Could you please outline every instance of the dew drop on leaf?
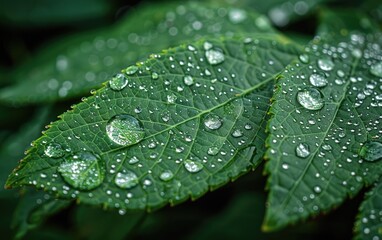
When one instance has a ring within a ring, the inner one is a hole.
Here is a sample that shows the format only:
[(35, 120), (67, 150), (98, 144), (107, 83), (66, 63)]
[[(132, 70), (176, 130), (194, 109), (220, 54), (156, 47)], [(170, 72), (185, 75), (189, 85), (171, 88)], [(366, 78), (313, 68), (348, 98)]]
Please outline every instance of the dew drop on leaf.
[(315, 186), (313, 189), (315, 193), (321, 193), (322, 190), (320, 186)]
[(207, 149), (207, 154), (213, 156), (218, 154), (219, 150), (219, 148), (215, 146), (211, 146), (213, 147), (209, 147), (208, 151)]
[(232, 136), (236, 138), (243, 136), (243, 132), (239, 129), (237, 129), (232, 132)]
[(381, 160), (382, 158), (382, 143), (373, 141), (368, 141), (370, 142), (365, 143), (360, 150), (359, 154), (364, 160), (372, 162), (374, 161)]
[(231, 9), (228, 14), (229, 18), (229, 20), (233, 23), (239, 23), (243, 21), (247, 18), (246, 12), (244, 10), (238, 9)]
[(127, 146), (135, 144), (139, 142), (144, 138), (145, 134), (144, 130), (140, 121), (131, 115), (124, 114), (122, 115), (116, 115), (110, 119), (106, 126), (106, 132), (108, 137), (115, 143), (123, 146)]
[(203, 169), (203, 165), (199, 162), (194, 161), (187, 159), (186, 161), (185, 159), (184, 165), (187, 171), (191, 173), (196, 173), (202, 170)]
[(328, 83), (326, 77), (325, 78), (324, 74), (312, 74), (309, 78), (311, 84), (316, 87), (325, 87), (327, 84)]
[(130, 66), (125, 69), (125, 73), (128, 75), (132, 75), (136, 73), (138, 71), (138, 67), (134, 65), (132, 65)]
[(324, 59), (320, 59), (317, 61), (318, 67), (322, 70), (327, 71), (331, 71), (334, 67), (335, 66), (332, 60), (328, 58), (322, 58)]
[(323, 149), (327, 151), (333, 150), (332, 149), (332, 147), (330, 145), (326, 144), (322, 146)]
[(370, 67), (370, 73), (374, 75), (374, 76), (381, 77), (382, 77), (382, 62), (378, 62), (380, 63), (375, 64)]
[(299, 57), (300, 61), (303, 63), (308, 63), (309, 61), (309, 56), (306, 54), (301, 54)]
[(55, 143), (51, 143), (45, 148), (44, 153), (49, 157), (54, 158), (58, 158), (62, 157), (65, 153), (65, 151), (60, 144)]
[(194, 84), (194, 80), (192, 76), (190, 76), (188, 75), (184, 77), (184, 83), (188, 86), (190, 86)]
[(207, 128), (211, 130), (215, 130), (219, 129), (222, 125), (223, 122), (221, 118), (215, 114), (211, 114), (213, 113), (206, 115), (204, 119), (204, 124)]
[(307, 88), (303, 90), (302, 90), (297, 93), (297, 99), (300, 105), (309, 110), (317, 110), (321, 109), (324, 105), (324, 102), (322, 94), (318, 89), (314, 88)]
[(205, 52), (205, 54), (206, 58), (209, 64), (214, 65), (216, 65), (222, 63), (225, 59), (223, 52), (219, 49), (210, 49)]
[(177, 100), (177, 96), (176, 95), (172, 93), (173, 94), (167, 95), (167, 103), (171, 104), (175, 104), (176, 100)]
[(309, 145), (308, 145), (305, 143), (300, 143), (296, 148), (296, 155), (301, 158), (305, 158), (309, 156), (310, 154)]
[(154, 72), (151, 74), (151, 78), (154, 80), (157, 80), (159, 77), (158, 73)]
[(166, 170), (162, 172), (159, 177), (162, 181), (170, 181), (174, 176), (173, 172), (169, 170)]
[(114, 182), (118, 187), (125, 189), (127, 189), (135, 187), (138, 183), (138, 178), (136, 174), (134, 172), (130, 171), (124, 171), (122, 172), (118, 172), (115, 177)]
[(95, 188), (99, 186), (103, 182), (105, 175), (105, 167), (104, 162), (100, 158), (93, 154), (89, 152), (82, 152), (76, 154), (72, 156), (67, 160), (60, 164), (58, 168), (58, 172), (62, 175), (63, 179), (69, 184), (74, 187), (81, 190), (90, 190)]
[(126, 87), (128, 83), (128, 79), (122, 74), (116, 74), (116, 75), (112, 77), (109, 81), (109, 85), (111, 89), (115, 91), (119, 91)]

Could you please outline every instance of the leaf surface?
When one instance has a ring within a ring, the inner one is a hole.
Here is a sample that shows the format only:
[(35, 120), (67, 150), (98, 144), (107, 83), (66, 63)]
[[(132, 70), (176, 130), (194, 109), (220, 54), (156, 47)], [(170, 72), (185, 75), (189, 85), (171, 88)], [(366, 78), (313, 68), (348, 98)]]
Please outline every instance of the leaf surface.
[(270, 136), (267, 141), (269, 148), (266, 155), (269, 160), (266, 167), (269, 174), (268, 186), (270, 190), (268, 201), (269, 201), (264, 228), (268, 230), (278, 229), (288, 224), (329, 210), (341, 204), (347, 196), (355, 196), (363, 186), (371, 184), (378, 179), (382, 172), (382, 162), (367, 156), (373, 152), (379, 152), (377, 148), (371, 149), (370, 143), (375, 143), (377, 147), (381, 141), (381, 99), (382, 89), (381, 34), (350, 34), (345, 36), (337, 35), (328, 35), (315, 39), (297, 61), (288, 66), (278, 82), (278, 87), (271, 110), (273, 116), (269, 125)]
[[(55, 122), (43, 136), (35, 142), (25, 158), (9, 178), (7, 183), (8, 187), (32, 185), (54, 193), (63, 198), (76, 198), (81, 202), (93, 204), (102, 204), (106, 207), (128, 209), (150, 209), (162, 206), (169, 202), (173, 204), (192, 198), (198, 198), (210, 189), (214, 189), (225, 184), (258, 165), (264, 153), (265, 127), (274, 78), (279, 72), (299, 54), (300, 48), (281, 36), (261, 34), (237, 38), (221, 38), (217, 40), (205, 40), (167, 50), (160, 54), (153, 55), (148, 61), (136, 67), (130, 67), (125, 81), (121, 78), (114, 79), (106, 86), (62, 116), (60, 121)], [(83, 181), (83, 175), (88, 174), (89, 165), (94, 173), (78, 190), (70, 185), (73, 181)], [(73, 164), (73, 174), (60, 175), (62, 164)]]
[[(32, 60), (15, 70), (12, 77), (18, 83), (0, 90), (0, 101), (17, 105), (60, 100), (87, 95), (90, 90), (99, 88), (109, 77), (119, 71), (128, 64), (132, 64), (142, 59), (146, 59), (149, 54), (177, 45), (184, 41), (209, 36), (233, 35), (246, 32), (259, 33), (270, 33), (274, 31), (265, 17), (241, 9), (216, 7), (208, 7), (202, 4), (185, 4), (163, 3), (157, 4), (140, 7), (118, 23), (106, 29), (69, 37), (49, 46)], [(232, 12), (236, 15), (232, 18)]]
[(382, 181), (380, 180), (366, 195), (365, 199), (361, 205), (360, 209), (360, 213), (357, 220), (355, 228), (356, 230), (356, 234), (355, 239), (378, 239), (378, 236), (382, 236)]

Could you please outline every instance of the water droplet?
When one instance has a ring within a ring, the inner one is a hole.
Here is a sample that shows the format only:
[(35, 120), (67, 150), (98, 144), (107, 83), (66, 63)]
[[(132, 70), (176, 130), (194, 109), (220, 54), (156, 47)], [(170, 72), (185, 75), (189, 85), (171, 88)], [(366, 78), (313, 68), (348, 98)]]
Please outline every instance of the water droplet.
[(374, 76), (381, 77), (382, 77), (382, 62), (378, 62), (380, 63), (375, 64), (370, 67), (370, 73), (374, 75)]
[(157, 80), (159, 78), (159, 74), (155, 72), (154, 71), (151, 75), (151, 77), (153, 80)]
[(308, 63), (309, 61), (309, 56), (306, 54), (301, 54), (299, 57), (300, 61), (303, 63)]
[(315, 193), (321, 193), (322, 190), (320, 186), (315, 186), (313, 189)]
[(118, 187), (125, 189), (129, 189), (135, 187), (138, 183), (138, 178), (136, 174), (134, 172), (130, 171), (124, 171), (122, 172), (118, 172), (115, 177), (114, 182)]
[(130, 164), (134, 164), (140, 161), (139, 160), (136, 156), (133, 156), (133, 157), (129, 159), (128, 163)]
[(138, 67), (134, 65), (132, 65), (130, 66), (125, 69), (125, 73), (128, 75), (132, 75), (136, 73), (138, 71)]
[(140, 121), (130, 115), (124, 114), (122, 115), (116, 115), (110, 119), (106, 126), (106, 132), (109, 138), (115, 143), (119, 145), (126, 146), (138, 143), (144, 138), (145, 134), (144, 130)]
[(239, 137), (243, 136), (243, 132), (239, 129), (237, 129), (232, 132), (232, 136), (236, 138)]
[(312, 74), (309, 78), (310, 82), (313, 86), (320, 87), (324, 87), (326, 86), (328, 82), (324, 74)]
[(60, 144), (55, 143), (51, 143), (45, 148), (44, 152), (48, 157), (55, 158), (59, 158), (65, 155), (65, 151)]
[(318, 110), (320, 109), (324, 106), (324, 102), (322, 94), (320, 91), (314, 88), (306, 88), (306, 89), (299, 91), (297, 95), (297, 99), (300, 105), (309, 110)]
[(368, 141), (370, 142), (365, 143), (360, 150), (359, 154), (364, 160), (372, 162), (374, 161), (381, 160), (382, 158), (382, 143), (373, 141)]
[(208, 50), (212, 48), (213, 47), (212, 43), (211, 43), (207, 41), (203, 43), (203, 46), (204, 50)]
[(74, 155), (66, 161), (60, 164), (58, 171), (62, 176), (66, 182), (72, 186), (81, 190), (90, 190), (100, 186), (104, 179), (105, 175), (105, 169), (104, 162), (100, 158), (89, 152), (82, 152)]
[(109, 80), (109, 85), (111, 89), (115, 91), (119, 91), (126, 87), (128, 83), (128, 79), (122, 74), (117, 74), (110, 79), (112, 80)]
[(173, 172), (169, 170), (167, 170), (163, 171), (160, 175), (160, 179), (164, 181), (170, 181), (174, 176)]
[(194, 80), (192, 76), (190, 76), (188, 75), (184, 77), (184, 83), (188, 86), (190, 86), (194, 84)]
[(332, 149), (332, 147), (330, 145), (326, 144), (322, 146), (323, 149), (327, 151), (333, 150)]
[(194, 161), (187, 159), (186, 161), (185, 159), (184, 165), (186, 169), (188, 172), (195, 173), (201, 171), (203, 169), (203, 165), (199, 162)]
[(231, 9), (228, 14), (229, 18), (229, 20), (233, 23), (239, 23), (243, 21), (247, 18), (246, 12), (244, 10), (238, 9)]
[(206, 58), (209, 64), (214, 65), (216, 65), (222, 63), (225, 59), (223, 52), (219, 49), (210, 49), (205, 52), (205, 54)]
[(309, 145), (308, 145), (305, 143), (300, 143), (296, 148), (296, 154), (298, 157), (305, 158), (309, 156), (310, 154)]
[(219, 148), (215, 146), (210, 147), (207, 151), (207, 154), (213, 156), (218, 154), (219, 150)]
[(317, 61), (318, 67), (322, 70), (327, 71), (331, 71), (334, 67), (335, 66), (333, 62), (330, 58), (322, 58), (324, 59), (320, 59)]
[(175, 104), (176, 100), (177, 100), (177, 96), (176, 95), (172, 93), (173, 94), (167, 95), (167, 103), (171, 104)]
[(211, 113), (207, 115), (206, 115), (204, 119), (204, 124), (207, 128), (211, 130), (215, 130), (219, 129), (222, 125), (223, 122), (221, 118), (215, 114)]

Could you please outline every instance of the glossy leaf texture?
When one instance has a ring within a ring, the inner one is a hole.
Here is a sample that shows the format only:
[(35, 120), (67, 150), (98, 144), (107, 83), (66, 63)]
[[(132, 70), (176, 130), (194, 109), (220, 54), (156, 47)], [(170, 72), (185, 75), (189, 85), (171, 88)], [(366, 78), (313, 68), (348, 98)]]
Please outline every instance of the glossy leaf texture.
[(235, 8), (214, 6), (191, 3), (182, 4), (170, 3), (152, 3), (152, 5), (142, 6), (133, 11), (114, 25), (106, 29), (69, 37), (49, 46), (24, 65), (16, 69), (10, 76), (16, 83), (0, 90), (0, 101), (10, 104), (17, 105), (54, 101), (87, 95), (90, 90), (99, 88), (106, 80), (125, 66), (146, 58), (151, 53), (158, 52), (164, 49), (178, 45), (184, 41), (196, 40), (202, 37), (211, 36), (231, 36), (238, 33), (269, 33), (274, 32), (267, 18), (258, 14)]
[(266, 155), (269, 160), (265, 168), (269, 174), (268, 187), (270, 191), (264, 229), (269, 230), (277, 229), (286, 225), (329, 210), (341, 204), (348, 196), (354, 197), (364, 185), (370, 185), (378, 179), (382, 172), (382, 162), (379, 158), (382, 134), (381, 127), (382, 89), (381, 34), (365, 34), (353, 33), (342, 35), (326, 35), (314, 39), (297, 61), (288, 66), (280, 77), (271, 110), (272, 117), (268, 127), (270, 135), (267, 141), (269, 148)]
[(62, 116), (60, 120), (52, 124), (42, 137), (35, 142), (26, 157), (8, 179), (7, 186), (12, 187), (32, 185), (53, 193), (62, 198), (73, 198), (89, 204), (102, 204), (107, 207), (125, 209), (151, 209), (160, 207), (168, 203), (175, 204), (190, 198), (195, 199), (201, 196), (209, 190), (221, 186), (254, 168), (260, 163), (265, 150), (265, 126), (268, 119), (269, 101), (273, 91), (273, 79), (301, 52), (300, 48), (280, 35), (257, 34), (243, 37), (202, 40), (194, 44), (188, 44), (153, 55), (149, 60), (137, 66), (130, 66), (121, 72), (127, 73), (113, 79), (106, 86)]
[(382, 234), (382, 182), (380, 179), (371, 190), (367, 194), (366, 192), (366, 197), (362, 204), (361, 203), (360, 212), (355, 226), (356, 232), (355, 239), (378, 239)]

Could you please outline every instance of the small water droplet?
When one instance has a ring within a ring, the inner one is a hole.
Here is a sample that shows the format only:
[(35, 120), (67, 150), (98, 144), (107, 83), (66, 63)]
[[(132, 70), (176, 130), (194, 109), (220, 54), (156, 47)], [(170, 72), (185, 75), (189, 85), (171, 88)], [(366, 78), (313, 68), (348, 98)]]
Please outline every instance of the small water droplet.
[(247, 18), (247, 15), (245, 11), (241, 9), (231, 9), (228, 14), (229, 18), (229, 20), (233, 23), (239, 23), (243, 21)]
[(236, 138), (243, 136), (243, 132), (239, 129), (237, 129), (232, 132), (232, 136)]
[(159, 178), (164, 181), (170, 181), (174, 176), (173, 172), (169, 170), (166, 170), (161, 173)]
[(185, 159), (184, 165), (187, 171), (192, 173), (196, 173), (202, 170), (203, 169), (203, 165), (199, 162), (194, 161), (187, 159), (186, 161)]
[(207, 128), (211, 130), (215, 130), (219, 129), (222, 125), (223, 122), (221, 118), (215, 114), (211, 113), (207, 115), (206, 115), (204, 119), (204, 124)]
[(151, 77), (153, 80), (157, 80), (159, 78), (159, 74), (155, 72), (152, 72)]
[(316, 87), (324, 87), (326, 86), (328, 82), (324, 74), (312, 74), (309, 78), (311, 84)]
[(315, 193), (321, 193), (322, 190), (320, 186), (315, 186), (313, 189)]
[(308, 145), (305, 143), (300, 143), (296, 148), (296, 154), (298, 157), (305, 158), (309, 156), (310, 154), (309, 145)]
[(322, 94), (318, 89), (312, 88), (306, 88), (306, 89), (299, 91), (297, 95), (297, 99), (300, 105), (309, 110), (319, 110), (324, 106), (324, 102)]
[(116, 74), (116, 75), (112, 77), (109, 81), (109, 85), (111, 89), (115, 91), (119, 91), (126, 87), (128, 83), (128, 79), (122, 74)]
[(382, 79), (382, 62), (378, 62), (380, 63), (375, 64), (370, 67), (370, 73), (374, 75), (374, 76), (381, 77)]
[(215, 146), (210, 147), (207, 151), (207, 154), (213, 156), (218, 154), (219, 150), (219, 148)]
[(72, 186), (81, 190), (90, 190), (100, 186), (104, 179), (105, 175), (105, 169), (104, 162), (100, 158), (93, 154), (89, 152), (82, 152), (76, 154), (72, 156), (66, 161), (60, 164), (58, 171), (62, 176), (66, 182)]
[(192, 76), (190, 76), (188, 75), (184, 77), (184, 83), (188, 86), (190, 86), (194, 84), (194, 80)]
[(210, 49), (205, 52), (205, 54), (206, 58), (209, 64), (214, 65), (216, 65), (222, 63), (225, 59), (223, 52), (219, 49)]
[(322, 58), (324, 59), (320, 59), (317, 61), (318, 67), (322, 70), (327, 71), (331, 71), (334, 67), (335, 66), (333, 62), (330, 58)]
[(136, 156), (134, 156), (130, 158), (128, 162), (130, 164), (134, 164), (140, 161), (139, 160)]
[(326, 144), (322, 146), (323, 149), (327, 151), (333, 150), (332, 149), (332, 147), (330, 145)]
[(130, 66), (125, 69), (125, 73), (128, 75), (132, 75), (136, 73), (138, 71), (138, 67), (134, 65), (132, 65)]
[(44, 152), (48, 157), (55, 158), (59, 158), (65, 155), (65, 151), (60, 144), (55, 143), (51, 143), (45, 148)]
[(299, 57), (300, 61), (303, 63), (308, 63), (309, 61), (309, 56), (306, 54), (301, 54)]
[(140, 121), (130, 115), (123, 114), (121, 115), (116, 115), (110, 119), (106, 126), (106, 132), (108, 137), (115, 143), (123, 146), (127, 146), (138, 143), (144, 138), (145, 134), (144, 130)]
[(136, 174), (134, 172), (130, 171), (124, 171), (122, 172), (118, 172), (115, 177), (114, 182), (118, 187), (125, 189), (129, 189), (135, 187), (138, 183), (138, 178)]
[(382, 143), (373, 141), (368, 141), (370, 142), (365, 143), (360, 150), (359, 155), (365, 160), (371, 162), (377, 161), (382, 159)]
[(171, 104), (175, 104), (176, 100), (177, 100), (177, 96), (175, 94), (171, 93), (170, 95), (167, 95), (167, 103)]

